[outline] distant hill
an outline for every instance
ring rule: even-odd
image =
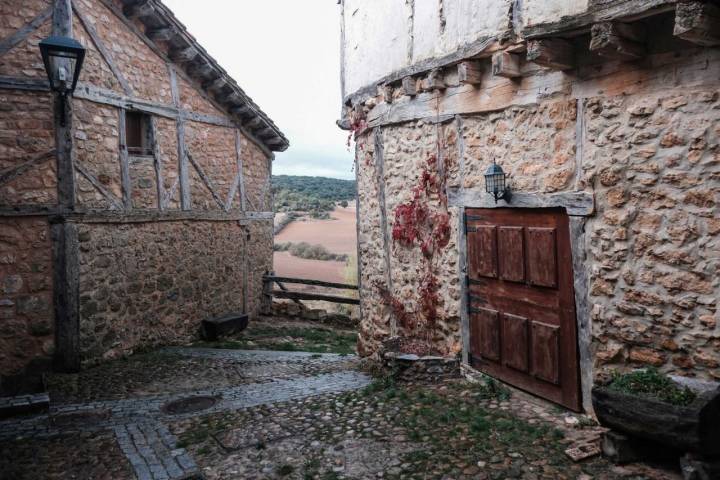
[[[356,181],[322,177],[275,175],[272,178],[272,188],[274,196],[274,208],[276,212],[302,211],[316,213],[332,211],[337,203],[344,201],[351,202],[356,197]]]

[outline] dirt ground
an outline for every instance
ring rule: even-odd
[[[293,222],[283,229],[275,238],[275,243],[284,243],[288,242],[297,243],[303,242],[322,245],[333,253],[339,254],[356,255],[356,224],[355,209],[354,205],[346,208],[338,207],[331,214],[332,220],[318,220],[307,218]],[[286,252],[274,252],[274,269],[277,275],[298,278],[307,278],[340,283],[346,283],[345,272],[346,266],[345,262],[310,260],[295,257]]]

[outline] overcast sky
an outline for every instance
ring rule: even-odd
[[[163,0],[205,49],[220,63],[245,91],[273,120],[290,140],[290,148],[285,152],[276,154],[273,170],[273,174],[312,175],[352,179],[352,156],[346,146],[347,134],[334,125],[339,116],[341,101],[339,73],[340,69],[340,38],[339,7],[334,0],[266,0],[258,1],[216,0]]]

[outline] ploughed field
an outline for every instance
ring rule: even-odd
[[[290,242],[296,244],[303,242],[313,245],[320,245],[333,254],[346,254],[354,263],[356,254],[356,224],[355,207],[353,205],[345,208],[337,206],[330,215],[332,219],[326,220],[313,219],[309,217],[303,217],[291,223],[275,236],[275,244]],[[289,251],[275,251],[274,256],[274,267],[276,275],[281,276],[312,279],[342,283],[347,283],[346,272],[348,263],[340,261],[306,259],[291,255]]]

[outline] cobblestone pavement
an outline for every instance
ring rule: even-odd
[[[56,382],[49,413],[0,421],[0,480],[67,479],[159,480],[199,478],[216,479],[437,479],[442,480],[522,478],[526,480],[549,479],[678,479],[677,473],[641,466],[615,467],[598,457],[574,464],[563,451],[579,439],[597,438],[600,430],[582,417],[576,417],[517,392],[511,394],[493,384],[478,385],[452,378],[436,384],[396,383],[388,378],[373,379],[359,370],[359,361],[353,356],[291,352],[251,351],[192,348],[173,348],[146,355],[144,359],[114,362],[78,375],[76,392],[91,393],[89,401],[80,401]],[[224,368],[232,369],[213,386],[211,375]],[[161,377],[157,382],[141,372],[140,363]],[[181,377],[174,383],[168,367],[187,365],[176,372]],[[203,410],[187,411],[194,403],[201,404]],[[154,365],[172,357],[170,366]]]

